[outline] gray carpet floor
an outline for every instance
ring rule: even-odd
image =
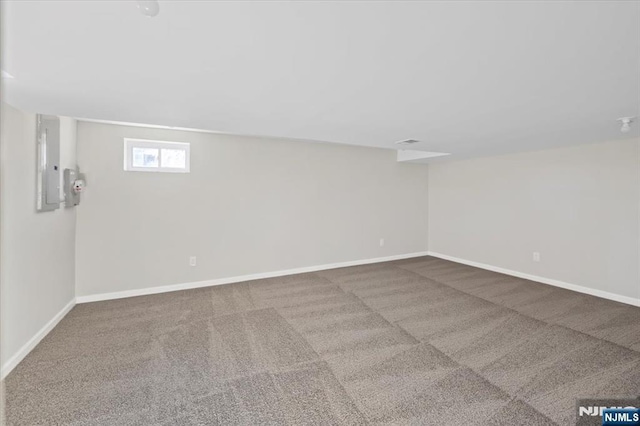
[[[577,398],[640,396],[640,309],[574,292],[429,257],[404,260],[178,292],[77,305],[6,379],[8,424],[133,425],[333,424],[522,425],[574,424]]]

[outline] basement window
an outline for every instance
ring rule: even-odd
[[[190,173],[190,144],[186,143],[124,138],[124,171],[131,171],[156,172],[181,173]]]

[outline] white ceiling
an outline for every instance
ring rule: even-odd
[[[7,102],[31,111],[88,118],[194,128],[243,134],[283,137],[392,148],[395,141],[411,138],[424,141],[410,149],[454,153],[450,158],[490,155],[639,136],[640,119],[629,134],[620,133],[616,117],[640,115],[640,1],[424,2],[188,2],[161,2],[160,13],[155,19],[142,16],[133,1],[79,2],[44,1],[3,4],[3,69],[16,78],[4,79]]]

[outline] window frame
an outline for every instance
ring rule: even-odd
[[[163,173],[190,173],[190,143],[182,142],[167,141],[130,138],[124,137],[124,171],[146,172]],[[147,148],[158,149],[158,167],[137,167],[133,166],[133,148]],[[161,150],[164,149],[179,149],[185,151],[185,168],[162,167],[162,155]]]

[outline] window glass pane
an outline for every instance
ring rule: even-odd
[[[161,166],[168,168],[186,168],[186,151],[182,149],[167,149],[163,148],[161,151]]]
[[[159,167],[159,156],[158,149],[154,148],[147,148],[133,147],[133,156],[132,163],[133,167]]]

